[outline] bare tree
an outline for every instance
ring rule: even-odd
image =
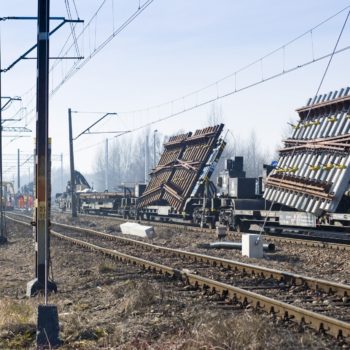
[[[236,156],[244,156],[244,168],[247,177],[257,177],[261,175],[263,164],[268,162],[271,157],[270,153],[266,150],[262,149],[259,141],[254,130],[252,130],[249,137],[245,139],[240,138],[239,135],[234,135],[230,130],[228,133],[228,139],[227,144],[223,153],[220,161],[218,165],[218,170],[222,170],[224,167],[224,160],[230,158],[232,159]]]
[[[223,122],[223,113],[222,106],[217,102],[213,102],[211,106],[211,109],[208,115],[206,122],[206,126],[212,126],[217,125]]]
[[[154,154],[156,158],[155,161],[158,162],[162,148],[164,137],[159,131],[154,136],[154,131],[150,129],[146,129],[142,133],[124,136],[120,138],[115,139],[114,143],[109,147],[108,162],[108,177],[111,190],[116,190],[122,185],[131,186],[144,181],[145,167],[145,154],[148,153],[150,162],[148,171],[150,172],[154,163]],[[97,155],[95,162],[94,172],[93,176],[96,190],[103,191],[104,187],[105,172],[107,168],[104,153],[104,146],[103,145]],[[148,149],[146,149],[146,135],[149,138]]]
[[[279,151],[282,147],[283,149],[283,141],[291,137],[293,133],[299,122],[295,120],[295,118],[290,117],[288,121],[284,126],[282,129],[281,135],[281,139],[276,145],[274,150],[273,157],[274,159],[278,159],[279,157]]]

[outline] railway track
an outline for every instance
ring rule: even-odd
[[[321,248],[350,251],[350,241],[340,240],[339,239],[333,240],[331,238],[327,239],[323,238],[317,239],[311,236],[302,236],[294,234],[287,234],[283,236],[271,234],[264,234],[264,237],[273,243],[282,243]],[[209,233],[215,235],[215,229],[205,228],[201,228],[193,226],[175,223],[151,221],[137,220],[140,224],[151,225],[157,227],[170,228],[174,229],[185,230],[189,232],[204,232]],[[114,216],[108,215],[107,217],[117,222],[121,223],[135,220],[127,220]],[[106,216],[95,215],[89,214],[79,214],[80,217],[90,217],[96,219],[106,218]],[[234,238],[239,239],[241,238],[241,234],[228,231],[228,235]],[[69,214],[56,211],[55,214]]]
[[[81,247],[99,252],[113,259],[138,265],[149,270],[180,278],[190,285],[202,288],[209,292],[214,292],[231,301],[245,306],[249,304],[259,309],[265,310],[285,319],[291,320],[337,337],[350,338],[349,296],[350,292],[350,286],[311,278],[252,265],[239,263],[229,260],[158,246],[124,237],[120,237],[88,229],[75,227],[56,223],[52,223],[56,229],[50,233],[60,239],[68,241]],[[321,294],[328,293],[327,304],[319,302]],[[110,249],[110,241],[114,241],[119,250]],[[28,224],[22,221],[11,218],[17,222]],[[55,231],[61,228],[65,233]],[[84,234],[84,241],[80,238]]]

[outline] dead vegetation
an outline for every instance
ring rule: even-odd
[[[153,325],[153,329],[159,334],[156,338],[152,337],[152,330],[147,329],[148,324],[138,324],[138,332],[131,337],[129,329],[130,323],[119,323],[101,343],[103,347],[111,349],[136,350],[140,349],[149,350],[227,350],[258,350],[269,349],[273,350],[316,349],[324,349],[328,348],[327,344],[317,340],[309,334],[302,334],[297,338],[286,329],[280,329],[277,333],[274,322],[270,318],[248,311],[244,311],[236,315],[218,312],[213,312],[196,308],[192,314],[185,312],[177,316],[178,320],[171,318],[161,320],[158,325]]]
[[[161,303],[164,297],[163,292],[161,288],[156,289],[153,284],[145,281],[138,283],[133,280],[128,280],[114,287],[113,293],[116,298],[120,299],[120,304],[119,308],[124,315],[129,315],[133,313],[139,313],[143,311],[147,308],[153,305]]]
[[[89,320],[87,319],[79,313],[73,313],[64,319],[64,326],[61,327],[61,336],[67,346],[69,344],[74,344],[74,347],[79,346],[85,346],[92,343],[96,343],[99,339],[107,335],[103,328],[97,327],[89,326]]]
[[[33,303],[28,300],[21,300],[19,301],[7,298],[0,300],[0,349],[20,349],[29,347],[35,339],[36,329],[35,319],[36,315],[36,311]]]
[[[104,274],[107,273],[111,273],[116,271],[116,266],[110,262],[104,262],[100,264],[98,268],[100,273]]]
[[[310,349],[315,348],[320,346],[320,342],[316,342],[307,334],[301,336],[298,344],[296,344],[296,340],[294,336],[288,335],[286,331],[285,337],[281,337],[281,334],[276,334],[276,329],[274,323],[266,317],[247,311],[240,314],[235,317],[228,317],[218,313],[211,313],[207,311],[197,315],[194,323],[190,329],[187,339],[180,348],[184,350],[197,349],[228,349],[247,350],[270,349],[300,349],[305,348]]]

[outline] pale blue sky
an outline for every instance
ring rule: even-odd
[[[348,5],[350,1],[300,0],[293,1],[177,0],[155,0],[144,12],[62,87],[50,101],[50,128],[54,154],[64,153],[65,162],[68,166],[68,146],[67,109],[86,111],[130,111],[170,101],[209,84],[225,76],[287,42]],[[296,117],[294,110],[304,104],[308,97],[315,93],[327,62],[325,60],[219,101],[226,126],[243,140],[255,129],[262,147],[272,151],[279,142],[287,121]],[[3,68],[36,41],[35,22],[1,22],[2,38]],[[90,47],[94,45],[95,35],[98,40],[110,34],[113,27],[112,16],[112,2],[114,6],[114,28],[138,7],[138,0],[106,0],[105,8],[98,17],[98,23],[84,36],[85,54],[90,40]],[[21,95],[35,84],[35,61],[24,61],[3,76],[3,95]],[[153,126],[165,135],[181,129],[196,129],[204,126],[211,106],[207,105]],[[147,122],[166,116],[171,109],[166,109],[126,115],[101,123],[99,130],[117,130],[132,129]],[[312,34],[314,56],[331,51],[346,15],[345,12]],[[338,89],[349,84],[348,69],[349,51],[335,57],[321,92]],[[285,50],[284,66],[288,68],[312,58],[311,34]],[[1,0],[0,16],[36,15],[37,0]],[[77,154],[76,166],[83,172],[91,171],[95,153],[102,147],[97,145]],[[32,137],[7,143],[10,139],[4,138],[4,154],[15,153],[19,147],[23,153],[31,153],[33,146]],[[103,1],[94,0],[75,0],[80,17],[87,21]],[[281,71],[283,64],[283,55],[282,51],[263,63],[263,75]],[[51,51],[53,56],[58,53],[69,32],[68,25],[63,30],[51,37]],[[74,116],[75,134],[91,124],[99,115]],[[75,149],[83,149],[104,140],[106,136],[83,136],[76,142]],[[259,79],[262,68],[258,65],[237,79],[238,84]],[[187,108],[198,101],[213,97],[217,92],[212,89],[182,102]],[[52,1],[51,16],[67,16],[63,0]],[[57,84],[62,78],[66,69],[72,62],[65,61],[50,77],[52,83]],[[234,79],[218,85],[218,94],[234,89]],[[348,23],[340,47],[350,43],[350,27]],[[21,105],[14,103],[11,109],[5,112],[4,118],[9,118]],[[25,117],[33,122],[29,125],[34,131],[34,113]],[[4,178],[12,179],[17,169],[13,168]],[[28,101],[29,94],[24,97],[24,107]]]

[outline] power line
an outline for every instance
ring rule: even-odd
[[[335,55],[346,51],[350,49],[350,45],[320,57],[314,59],[305,63],[283,71],[279,73],[251,84],[249,84],[241,88],[233,90],[222,95],[217,95],[217,96],[200,103],[191,106],[186,108],[185,107],[180,111],[170,114],[147,123],[141,125],[137,127],[124,132],[119,135],[113,137],[115,138],[123,136],[126,134],[132,133],[159,123],[164,121],[170,119],[177,117],[188,112],[205,106],[209,104],[225,98],[261,84],[297,70]],[[93,148],[105,142],[105,139],[92,145],[87,146],[76,150],[75,152],[80,152],[89,149]],[[118,112],[119,115],[131,113],[132,112]],[[109,138],[108,140],[112,140],[114,138]]]
[[[68,71],[61,80],[52,90],[50,96],[51,97],[79,70],[84,66],[108,44],[112,39],[118,35],[141,14],[154,0],[146,0],[142,5],[138,7],[136,11],[123,22],[116,30],[113,26],[113,32],[96,47],[92,50],[86,58],[80,61],[75,61]],[[54,71],[59,63],[61,63],[63,58],[68,55],[70,50],[75,46],[75,41],[76,41],[83,37],[86,31],[92,26],[98,15],[106,3],[107,0],[104,0],[97,9],[92,16],[81,32],[76,36],[76,40],[64,51],[64,47],[68,44],[69,40],[72,36],[72,32],[71,32],[63,46],[58,56],[62,57],[62,59],[57,59],[53,63],[50,70],[50,75]],[[33,113],[35,109],[35,105],[31,108],[28,107],[26,115],[29,115]],[[35,116],[34,116],[27,121],[26,125],[29,125],[33,120]],[[34,95],[28,103],[35,102],[36,96]],[[31,89],[35,89],[34,85]]]
[[[81,57],[80,52],[77,40],[75,31],[75,27],[72,22],[70,24],[71,30],[71,34],[73,38],[74,45],[76,50],[77,57]],[[65,0],[65,4],[67,12],[68,17],[71,21],[72,18],[71,12],[70,9],[69,0]]]
[[[181,110],[175,113],[172,113],[163,117],[142,125],[130,130],[130,132],[134,132],[144,128],[161,122],[178,116],[188,112],[204,106],[214,102],[225,98],[243,91],[256,86],[284,75],[305,67],[309,65],[327,58],[333,55],[333,53],[329,53],[312,61],[310,61],[279,73],[250,84],[238,89],[232,90],[222,95],[218,95],[212,98],[196,104],[189,107],[185,107]],[[334,52],[334,55],[349,50],[350,46],[347,46]],[[130,113],[131,112],[120,112],[119,115]]]
[[[329,53],[315,58],[314,45],[314,39],[311,43],[312,49],[312,58],[308,61],[290,68],[286,69],[285,64],[285,53],[287,47],[309,34],[313,39],[313,33],[322,26],[350,8],[349,5],[305,32],[261,57],[244,66],[232,73],[200,89],[194,91],[181,97],[164,103],[141,109],[131,111],[121,112],[118,115],[127,114],[134,114],[143,112],[147,112],[164,107],[171,107],[171,113],[168,113],[163,117],[142,125],[127,132],[133,132],[152,125],[183,114],[190,111],[204,106],[216,101],[227,97],[239,92],[261,84],[270,80],[274,79],[330,57],[333,53]],[[237,78],[238,74],[259,63],[263,69],[263,61],[267,58],[281,51],[282,52],[283,68],[280,72],[267,76],[262,73],[261,78],[257,81],[245,85],[237,88]],[[76,71],[82,67],[110,41],[114,36],[118,34],[129,24],[145,9],[154,1],[150,0],[144,3],[141,7],[120,26],[83,61],[75,64],[67,74],[51,93],[52,95],[69,79],[74,75]],[[203,101],[192,105],[188,107],[185,106],[186,99],[192,96],[196,96],[209,88],[215,88],[214,96]],[[219,94],[220,83],[234,77],[234,89],[225,93]],[[84,28],[84,32],[88,26],[92,25],[92,22],[106,2],[104,0],[100,6]],[[334,51],[334,55],[344,52],[350,49],[350,45]],[[182,102],[183,108],[173,112],[173,104]],[[65,54],[70,50],[68,49]],[[82,34],[81,32],[78,37]]]
[[[159,123],[169,119],[177,117],[183,114],[196,109],[225,98],[240,92],[259,85],[273,79],[280,77],[284,75],[305,67],[312,64],[346,51],[350,49],[350,46],[347,46],[341,49],[336,50],[337,45],[333,52],[320,57],[314,59],[305,63],[283,71],[279,73],[263,79],[257,82],[248,85],[238,89],[236,89],[222,95],[218,95],[201,103],[193,105],[182,110],[178,112],[170,114],[139,126],[108,139],[109,140],[123,136],[127,134],[132,133]],[[105,142],[105,139],[96,143],[78,149],[74,152],[79,152],[87,150],[95,147]],[[118,115],[126,114],[132,112],[119,112]],[[347,23],[345,21],[344,25]]]
[[[281,52],[285,54],[286,49],[291,45],[318,29],[350,8],[350,4],[344,8],[319,23],[318,24],[277,48],[245,65],[233,72],[203,87],[186,94],[179,97],[163,103],[139,109],[121,112],[118,113],[123,114],[128,114],[146,112],[180,102],[189,97],[198,95],[198,94],[211,88],[219,88],[219,84],[231,78],[234,78],[235,87],[237,87],[237,81],[239,74],[258,64],[261,65],[263,61],[275,54]],[[314,54],[313,52],[311,61],[300,65],[302,67],[318,61],[325,58],[329,57],[331,53],[318,58],[314,58]],[[300,66],[286,70],[284,65],[281,73],[271,77],[272,78],[280,76],[285,71],[288,73],[298,68]],[[349,49],[350,45],[340,50],[336,51],[335,54],[336,54]],[[272,79],[261,77],[261,83]],[[243,89],[237,89],[237,91],[241,91]],[[313,40],[311,45],[314,46]]]
[[[129,25],[150,5],[152,4],[154,0],[147,0],[125,21],[115,30],[113,31],[111,35],[96,47],[86,58],[81,61],[77,62],[71,68],[58,85],[52,89],[50,96],[54,95],[62,86],[66,82],[79,70],[84,66],[96,55],[115,37],[118,35]],[[89,26],[91,21],[86,25]],[[66,55],[68,52],[66,50]],[[105,4],[105,1],[102,3]],[[85,32],[85,27],[84,30]]]

